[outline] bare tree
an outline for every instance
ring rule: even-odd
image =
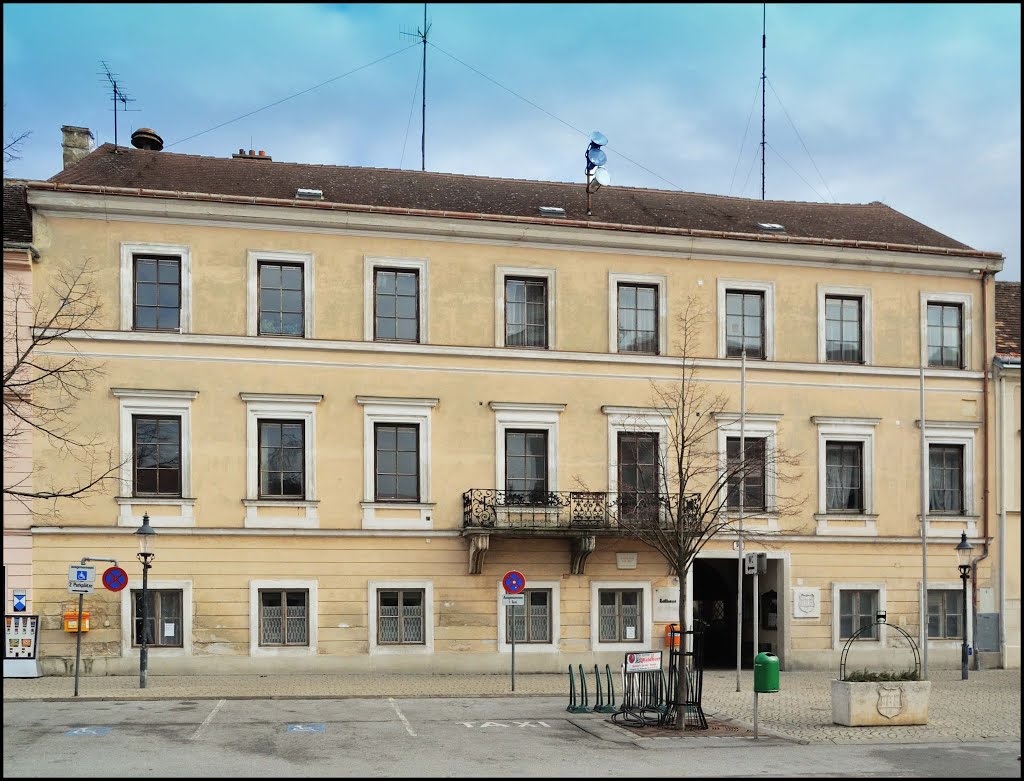
[[[68,338],[72,333],[95,325],[101,311],[101,301],[88,260],[78,265],[58,268],[50,285],[33,302],[26,284],[19,280],[4,280],[3,432],[4,458],[16,459],[19,448],[36,436],[44,437],[60,460],[78,462],[62,484],[43,478],[38,467],[19,474],[14,470],[4,469],[3,495],[21,503],[30,513],[41,513],[32,500],[50,500],[55,511],[58,499],[82,499],[105,481],[116,477],[120,464],[112,451],[96,436],[81,433],[76,417],[76,404],[93,389],[94,382],[102,373],[102,366],[83,357]]]
[[[771,442],[752,437],[746,440],[745,455],[720,453],[720,430],[734,423],[736,415],[725,412],[727,405],[738,408],[736,402],[698,378],[697,341],[709,319],[706,308],[695,297],[688,300],[677,321],[676,350],[683,360],[679,377],[670,381],[652,382],[652,403],[661,419],[660,432],[668,441],[660,442],[647,418],[629,427],[635,432],[621,439],[618,494],[609,504],[614,521],[622,531],[660,553],[679,582],[678,624],[682,633],[687,632],[686,607],[690,601],[686,578],[697,555],[716,535],[737,533],[736,506],[745,490],[746,518],[795,516],[804,501],[779,489],[800,477],[790,469],[798,466],[800,457]],[[676,709],[675,728],[685,729],[684,703],[689,689],[686,671],[677,667],[674,671]],[[747,528],[742,536],[767,541],[775,532]],[[684,650],[686,634],[680,635],[680,651]],[[775,488],[773,496],[767,496],[768,485]],[[623,456],[628,456],[627,468],[623,469]]]
[[[23,131],[9,134],[5,140],[4,147],[4,173],[6,177],[6,168],[7,164],[21,158],[21,147],[31,134],[31,131]],[[6,114],[6,102],[3,107]]]

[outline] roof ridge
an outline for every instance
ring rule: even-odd
[[[361,166],[276,160],[262,160],[259,164],[274,165],[299,166],[306,168],[339,169],[358,171],[370,170],[403,175],[438,177],[454,177],[487,181],[523,182],[576,188],[584,186],[583,182],[560,181],[543,179],[522,179],[513,177],[438,171],[419,171],[376,166]],[[684,190],[672,190],[641,186],[615,185],[615,190],[628,190],[632,192],[640,192],[695,196],[705,198],[764,204],[798,205],[832,207],[836,206],[851,207],[890,207],[878,201],[867,203],[854,203],[761,199]],[[178,152],[143,150],[118,146],[117,148],[132,154],[146,153],[154,155],[163,155],[215,161],[235,164],[234,158]],[[113,144],[106,142],[91,153],[115,149]]]

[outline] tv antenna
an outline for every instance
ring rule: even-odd
[[[114,140],[115,152],[118,146],[118,130],[117,126],[118,102],[122,103],[121,111],[137,111],[137,109],[129,109],[126,105],[130,102],[135,102],[135,98],[130,98],[121,88],[118,84],[117,78],[118,74],[111,71],[107,63],[101,60],[100,63],[104,71],[98,75],[105,77],[110,86],[113,105],[114,117]]]
[[[601,148],[608,144],[608,139],[599,131],[593,131],[590,136],[590,143],[585,153],[587,186],[587,217],[592,216],[591,203],[591,194],[604,186],[608,185],[611,180],[609,172],[604,166],[607,161],[607,153]]]
[[[415,33],[402,31],[401,34],[417,37],[422,41],[423,48],[422,57],[422,108],[421,131],[421,170],[425,172],[425,129],[426,107],[426,60],[428,36],[431,25],[428,24],[427,17],[427,4],[424,2],[424,19],[422,29],[418,28]]]

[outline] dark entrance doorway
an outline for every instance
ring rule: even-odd
[[[704,656],[706,669],[736,669],[737,558],[700,558],[693,562],[693,608],[694,628],[704,630]],[[781,632],[778,620],[779,560],[768,559],[768,573],[759,577],[759,589],[761,593],[759,623],[759,650],[781,653],[778,645]],[[743,629],[742,668],[751,670],[755,653],[753,647],[753,580],[751,576],[743,576]]]

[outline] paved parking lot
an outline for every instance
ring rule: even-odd
[[[1021,740],[1020,670],[985,670],[970,673],[969,681],[962,681],[958,670],[933,671],[928,725],[912,727],[855,728],[831,724],[830,673],[799,672],[781,674],[781,692],[759,697],[759,721],[762,732],[811,743],[899,743],[988,740],[993,739]],[[80,700],[192,700],[248,698],[329,699],[360,698],[452,698],[457,703],[473,701],[460,699],[504,697],[514,704],[545,696],[563,707],[568,703],[568,675],[538,674],[517,675],[515,696],[511,694],[508,675],[306,675],[150,676],[148,688],[141,691],[134,676],[84,677],[80,683]],[[743,672],[740,692],[735,692],[735,671],[706,671],[703,700],[707,714],[749,725],[754,717],[751,672]],[[3,700],[72,700],[73,678],[46,677],[32,680],[4,680]],[[386,699],[363,706],[372,714],[385,708]]]

